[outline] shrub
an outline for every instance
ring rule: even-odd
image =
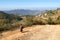
[[[15,19],[18,21],[22,20],[22,18],[18,17]]]
[[[48,10],[50,11],[47,11],[48,16],[54,15],[55,14],[52,10]]]
[[[26,16],[26,18],[25,23],[26,21],[25,25],[27,26],[31,26],[33,23],[33,19],[32,21],[33,17],[31,16]]]
[[[54,21],[49,17],[47,21],[49,25],[50,24],[56,24],[55,21]]]
[[[11,29],[12,27],[10,24],[7,24],[3,25],[1,28],[0,26],[0,31],[3,31]]]
[[[33,20],[33,25],[45,25],[46,23],[42,20]]]
[[[59,17],[58,15],[57,20],[60,20],[60,16]]]

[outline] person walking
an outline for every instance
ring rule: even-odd
[[[20,32],[23,32],[23,25],[21,23],[20,28]]]

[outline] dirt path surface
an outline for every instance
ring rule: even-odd
[[[3,35],[1,39],[0,40],[60,40],[60,25],[37,25],[33,27],[24,28],[24,33],[19,32],[19,29],[16,30],[3,33],[2,32]]]

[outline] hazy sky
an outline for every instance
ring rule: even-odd
[[[56,8],[60,7],[60,0],[0,0],[0,10],[2,10],[9,9],[7,10],[12,9],[39,9],[42,8],[40,9],[45,8]]]

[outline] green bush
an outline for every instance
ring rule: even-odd
[[[33,25],[45,25],[46,23],[42,20],[33,20]]]
[[[22,20],[22,18],[18,17],[15,19],[18,21]]]
[[[56,24],[60,24],[60,20],[56,20],[55,22]]]
[[[48,10],[50,11],[47,11],[48,16],[54,15],[55,14],[52,10]]]
[[[47,24],[52,24],[52,25],[57,23],[49,17],[47,21],[49,23]]]
[[[10,24],[7,24],[3,25],[1,28],[0,26],[0,31],[3,31],[11,29],[12,27]]]
[[[33,23],[33,19],[32,21],[33,17],[31,16],[26,16],[26,18],[25,23],[26,21],[25,25],[27,26],[31,26]]]
[[[56,24],[60,24],[60,17],[59,15],[55,21]]]
[[[58,15],[57,20],[60,20],[60,16],[59,17]]]

